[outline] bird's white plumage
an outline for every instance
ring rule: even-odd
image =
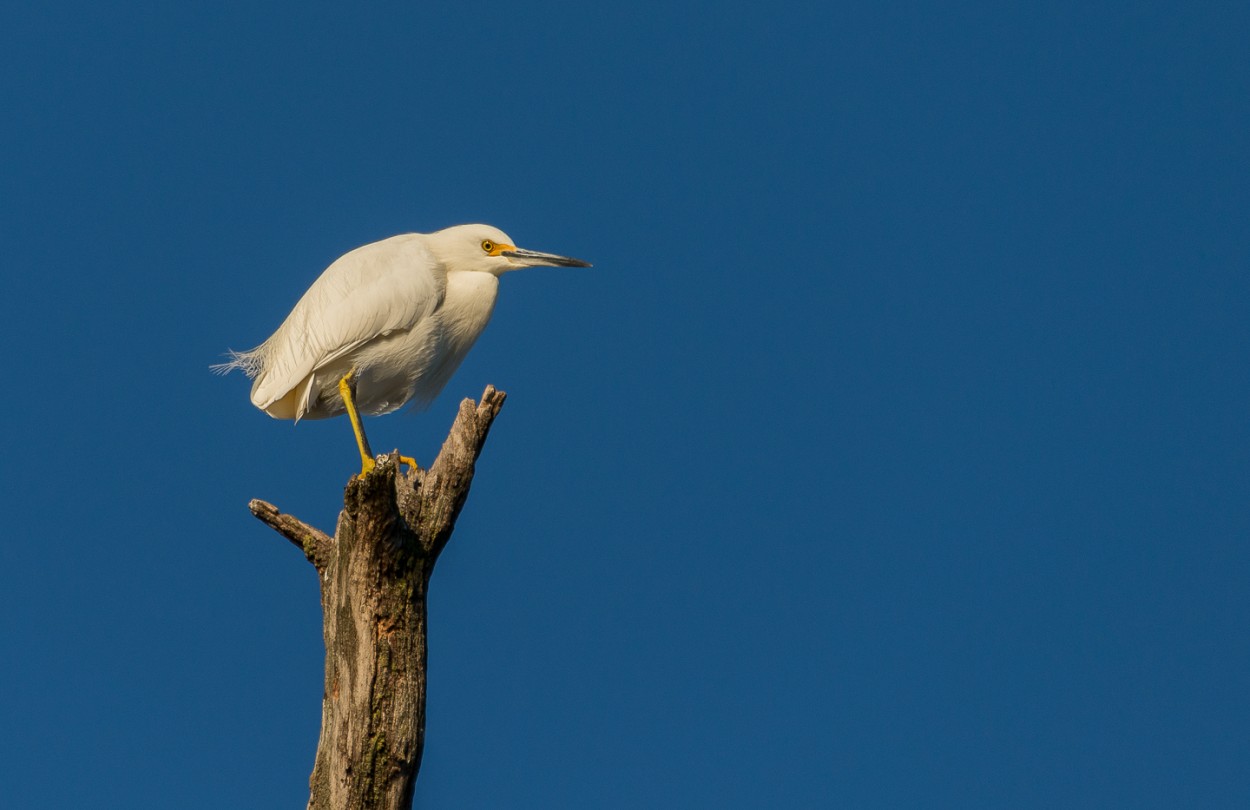
[[[232,353],[233,359],[217,370],[242,369],[253,378],[252,403],[277,419],[326,418],[346,412],[337,384],[349,371],[356,386],[355,403],[362,414],[387,414],[412,400],[424,405],[438,394],[490,320],[498,289],[498,276],[511,269],[544,264],[589,266],[579,260],[517,249],[504,232],[486,225],[464,225],[429,234],[404,234],[357,248],[332,263],[310,287],[274,334],[254,350]]]
[[[416,234],[408,233],[357,248],[332,263],[302,297],[279,329],[256,351],[263,364],[252,385],[252,403],[280,418],[326,417],[342,411],[341,404],[321,403],[323,388],[336,389],[338,379],[351,368],[353,356],[374,341],[414,327],[441,307],[446,291],[446,271]],[[299,392],[295,402],[284,402],[293,391]]]

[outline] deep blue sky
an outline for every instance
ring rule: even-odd
[[[8,3],[0,13],[0,334],[6,355],[0,595],[0,803],[6,807],[267,808],[303,806],[319,721],[323,655],[315,575],[299,554],[246,512],[256,496],[329,530],[357,457],[344,420],[290,426],[251,408],[245,380],[208,374],[224,350],[261,342],[325,265],[348,249],[395,233],[484,220],[526,246],[593,259],[594,270],[540,269],[506,277],[492,326],[431,410],[371,420],[373,445],[432,457],[460,400],[493,383],[511,394],[481,461],[473,494],[432,584],[428,736],[417,807],[1250,807],[1250,362],[1250,13],[1244,3],[783,3],[462,3],[444,12],[404,4]]]

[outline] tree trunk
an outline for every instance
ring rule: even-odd
[[[401,810],[410,809],[424,742],[426,675],[426,595],[433,566],[450,536],[470,488],[476,460],[506,396],[488,385],[479,404],[464,400],[446,441],[429,470],[414,469],[400,476],[398,454],[382,458],[372,473],[349,480],[334,538],[259,500],[250,503],[252,513],[301,548],[319,574],[326,651],[322,725],[310,787],[309,810]]]

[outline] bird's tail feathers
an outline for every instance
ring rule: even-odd
[[[226,362],[211,365],[210,370],[214,373],[223,375],[235,370],[240,370],[250,378],[255,378],[261,369],[263,362],[262,352],[263,346],[247,351],[228,350],[227,354],[231,358]]]

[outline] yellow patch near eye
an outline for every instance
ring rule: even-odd
[[[505,251],[516,250],[515,246],[501,243],[493,244],[492,248],[488,251],[490,256],[498,256]]]

